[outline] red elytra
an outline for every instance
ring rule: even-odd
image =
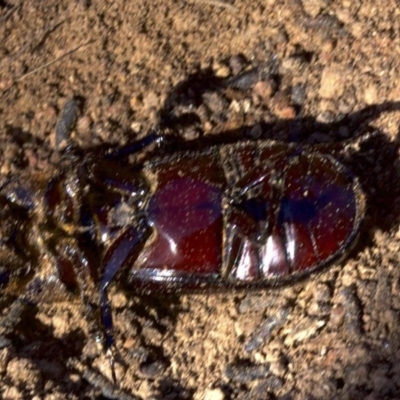
[[[358,180],[347,171],[344,166],[331,156],[310,150],[296,150],[296,146],[270,141],[259,141],[216,146],[201,152],[184,152],[153,160],[144,165],[141,175],[148,188],[143,216],[149,231],[141,249],[134,259],[130,258],[129,276],[135,286],[151,282],[170,284],[183,288],[203,287],[210,285],[240,285],[282,282],[315,270],[329,264],[346,253],[356,239],[364,215],[365,201]]]

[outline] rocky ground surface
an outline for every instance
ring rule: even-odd
[[[400,184],[399,143],[400,57],[400,8],[395,0],[374,1],[278,0],[140,0],[132,1],[80,0],[67,2],[0,0],[0,172],[2,180],[53,169],[52,159],[56,141],[55,127],[66,102],[74,96],[82,100],[80,115],[72,136],[83,150],[106,143],[122,145],[145,136],[155,125],[185,142],[207,143],[220,140],[269,139],[298,142],[300,147],[321,142],[333,146],[371,131],[377,134],[337,155],[359,178],[367,199],[367,214],[358,244],[343,262],[284,288],[175,296],[137,296],[113,288],[111,296],[115,320],[116,342],[119,353],[116,362],[117,386],[111,384],[109,362],[90,335],[79,302],[39,302],[33,311],[24,314],[20,323],[0,341],[0,398],[5,399],[193,399],[197,400],[262,399],[298,400],[313,399],[400,399]],[[215,90],[212,81],[234,78],[244,87]],[[10,304],[3,299],[3,319],[10,311]],[[189,113],[197,117],[185,124],[180,117]],[[245,75],[256,67],[259,73]]]

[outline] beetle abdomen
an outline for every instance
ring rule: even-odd
[[[259,209],[262,203],[266,209],[260,218],[254,217],[245,209],[233,210],[229,214],[242,213],[248,218],[243,225],[244,218],[232,217],[232,223],[228,218],[227,229],[230,236],[226,250],[229,254],[227,267],[230,279],[249,281],[284,279],[314,270],[330,263],[342,255],[356,238],[364,213],[364,197],[357,179],[351,176],[340,163],[331,157],[316,153],[310,154],[303,153],[287,157],[283,170],[276,170],[274,178],[267,170],[268,178],[254,188],[254,194],[242,193],[248,203],[257,200]],[[253,233],[249,235],[249,228],[252,224]]]
[[[204,152],[186,152],[154,161],[145,166],[143,173],[150,187],[145,215],[145,220],[151,232],[131,271],[134,278],[145,281],[168,281],[191,287],[193,282],[235,284],[285,281],[294,276],[310,272],[332,262],[345,252],[356,238],[364,213],[364,198],[358,181],[333,157],[315,152],[299,151],[293,146],[269,141],[251,142],[215,147]]]

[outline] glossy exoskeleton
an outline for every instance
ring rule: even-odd
[[[126,202],[117,204],[129,215],[119,229],[117,238],[105,254],[103,282],[111,281],[111,275],[121,268],[129,270],[128,279],[134,288],[150,289],[158,283],[179,288],[202,288],[212,285],[244,285],[277,282],[308,273],[329,263],[343,254],[356,237],[364,212],[364,199],[358,180],[346,171],[340,163],[330,156],[313,151],[298,150],[296,146],[270,141],[258,141],[217,146],[198,152],[180,152],[166,157],[153,159],[143,164],[139,171],[121,179],[119,162],[111,162],[104,168],[104,161],[91,167],[93,176],[99,176],[104,170],[116,172],[102,177],[103,181],[113,181],[115,185],[123,183],[130,195]],[[111,234],[105,222],[100,229],[107,242]],[[97,219],[107,221],[104,214],[96,212]]]
[[[107,349],[113,343],[111,311],[107,295],[109,285],[115,283],[132,292],[143,292],[205,289],[211,287],[269,286],[290,281],[327,265],[347,254],[357,238],[365,210],[365,199],[358,180],[338,160],[316,147],[284,143],[271,140],[250,141],[212,146],[203,150],[174,152],[168,155],[147,157],[144,161],[139,161],[144,150],[162,138],[154,134],[133,145],[118,150],[102,149],[84,152],[70,146],[62,153],[56,169],[48,174],[9,180],[2,185],[0,192],[1,209],[0,288],[14,295],[20,293],[23,300],[38,302],[43,291],[74,293],[80,294],[83,303],[100,309],[102,325],[105,331]],[[58,128],[63,137],[64,124],[71,125],[67,112]]]
[[[364,215],[364,197],[358,181],[334,157],[304,147],[272,141],[250,141],[211,147],[202,151],[187,151],[150,159],[141,164],[131,164],[119,153],[87,153],[83,159],[67,152],[59,170],[49,181],[39,183],[29,193],[9,182],[4,190],[8,217],[3,223],[3,242],[12,245],[19,257],[31,262],[19,260],[20,268],[7,268],[0,273],[3,285],[16,282],[15,275],[27,275],[26,297],[43,284],[60,285],[73,291],[79,291],[83,298],[92,302],[99,294],[104,323],[107,330],[111,330],[110,313],[106,290],[122,273],[124,286],[132,291],[152,291],[159,286],[163,289],[202,289],[212,286],[243,286],[281,283],[323,267],[345,254],[356,238]],[[17,214],[25,213],[23,230]]]

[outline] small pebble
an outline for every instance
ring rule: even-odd
[[[242,71],[246,67],[247,63],[246,57],[241,54],[239,54],[231,57],[229,61],[229,65],[232,71],[233,75],[236,75]]]
[[[153,379],[160,375],[166,370],[167,366],[164,362],[160,360],[157,360],[153,362],[147,362],[140,365],[140,372],[144,377],[148,378]]]
[[[324,5],[324,0],[302,0],[302,3],[304,11],[309,15],[314,18],[320,13],[322,8]]]
[[[291,96],[291,100],[294,104],[298,105],[302,105],[304,101],[306,96],[306,92],[304,87],[302,85],[298,84],[299,85],[295,85],[292,87]]]
[[[53,118],[57,115],[57,111],[55,107],[51,105],[47,104],[46,104],[41,112],[35,113],[35,118],[49,120]]]
[[[127,306],[128,300],[125,294],[121,292],[118,292],[111,297],[111,301],[113,308],[123,308]]]
[[[154,92],[149,92],[143,99],[143,104],[144,108],[148,109],[153,108],[159,108],[160,100],[158,95]],[[132,108],[132,103],[131,106]]]
[[[345,77],[344,73],[341,69],[334,67],[328,67],[323,70],[320,83],[319,95],[321,98],[334,99],[339,98],[343,93],[345,89]]]
[[[260,68],[254,68],[250,70],[242,73],[235,77],[230,79],[230,87],[240,90],[248,90],[254,87],[255,84],[261,80],[265,79],[266,78],[259,76],[262,75],[262,71],[260,71]]]
[[[270,81],[260,81],[256,83],[253,89],[256,94],[260,97],[265,100],[271,98],[274,92],[275,88],[275,86],[272,81],[268,80]]]
[[[250,337],[244,345],[245,350],[250,353],[259,348],[271,337],[272,333],[284,325],[290,312],[289,308],[282,308],[279,312],[265,319],[252,333]]]
[[[81,134],[85,134],[89,132],[93,121],[92,121],[91,117],[86,115],[78,119],[76,126],[77,132]]]
[[[316,118],[316,121],[320,123],[326,123],[324,124],[332,123],[335,119],[335,114],[331,111],[324,111],[320,113],[319,113]]]
[[[1,81],[0,82],[0,90],[5,90],[11,87],[13,83],[12,79],[6,79]]]
[[[56,315],[52,317],[52,324],[56,332],[65,332],[67,327],[68,327],[68,321],[66,321],[65,316],[60,316],[56,314]]]
[[[228,103],[219,93],[214,92],[212,93],[204,93],[203,95],[203,99],[205,104],[213,113],[217,113],[217,114],[221,113],[228,108],[229,104]]]
[[[295,343],[303,342],[316,335],[319,330],[326,324],[326,321],[322,319],[317,319],[309,317],[306,317],[301,320],[285,339],[284,342],[286,346],[291,346]]]
[[[203,130],[205,134],[208,134],[212,132],[213,128],[213,126],[211,122],[209,121],[205,121],[203,125]]]
[[[346,114],[346,115],[351,113],[354,109],[354,103],[350,100],[342,97],[338,103],[338,109],[339,113]]]
[[[206,400],[224,400],[225,398],[225,396],[223,392],[220,388],[215,388],[217,389],[208,389],[205,391],[203,399]]]
[[[334,41],[328,39],[324,41],[321,47],[321,51],[326,54],[331,53],[333,50],[335,46],[335,45]]]
[[[374,84],[370,84],[366,89],[364,93],[364,99],[365,103],[369,105],[376,104],[378,101],[378,89],[376,85]]]
[[[3,393],[3,399],[22,400],[24,398],[22,394],[17,388],[13,387],[9,388],[6,388]]]
[[[291,105],[290,99],[287,93],[283,92],[279,92],[274,96],[273,100],[272,109],[273,113],[279,118],[282,119],[292,119],[296,116],[296,112],[295,108]]]
[[[130,100],[130,106],[133,111],[135,111],[143,107],[143,102],[140,96],[133,96]]]
[[[154,344],[159,343],[162,341],[162,333],[161,333],[156,329],[150,326],[144,326],[143,329],[142,333],[144,337],[145,337],[147,341]]]
[[[290,73],[294,75],[300,75],[305,66],[305,61],[304,57],[298,56],[291,56],[284,59],[283,58],[280,68],[281,72],[286,76],[286,74]]]
[[[294,119],[296,116],[296,111],[294,107],[290,106],[284,106],[286,107],[278,108],[275,111],[275,115],[280,118],[283,119]]]
[[[230,69],[227,65],[220,63],[215,63],[213,66],[213,70],[216,77],[222,78],[226,78],[231,74]]]
[[[325,283],[321,283],[321,284],[316,285],[314,289],[314,297],[317,302],[327,302],[331,300],[332,295],[332,291],[330,287],[326,284]]]
[[[229,109],[233,111],[233,112],[237,114],[241,112],[241,103],[236,100],[234,100],[230,103],[229,108]]]
[[[132,122],[130,126],[131,130],[135,133],[139,133],[141,129],[142,125],[140,122],[136,121]]]
[[[259,296],[255,294],[251,293],[249,293],[243,298],[239,304],[238,309],[239,314],[244,314],[250,312],[254,312],[267,309],[269,304],[268,305],[268,300],[264,300],[263,296]]]
[[[201,137],[201,132],[197,129],[195,127],[191,127],[184,131],[183,135],[185,139],[185,140],[189,141],[199,139],[200,135]]]

